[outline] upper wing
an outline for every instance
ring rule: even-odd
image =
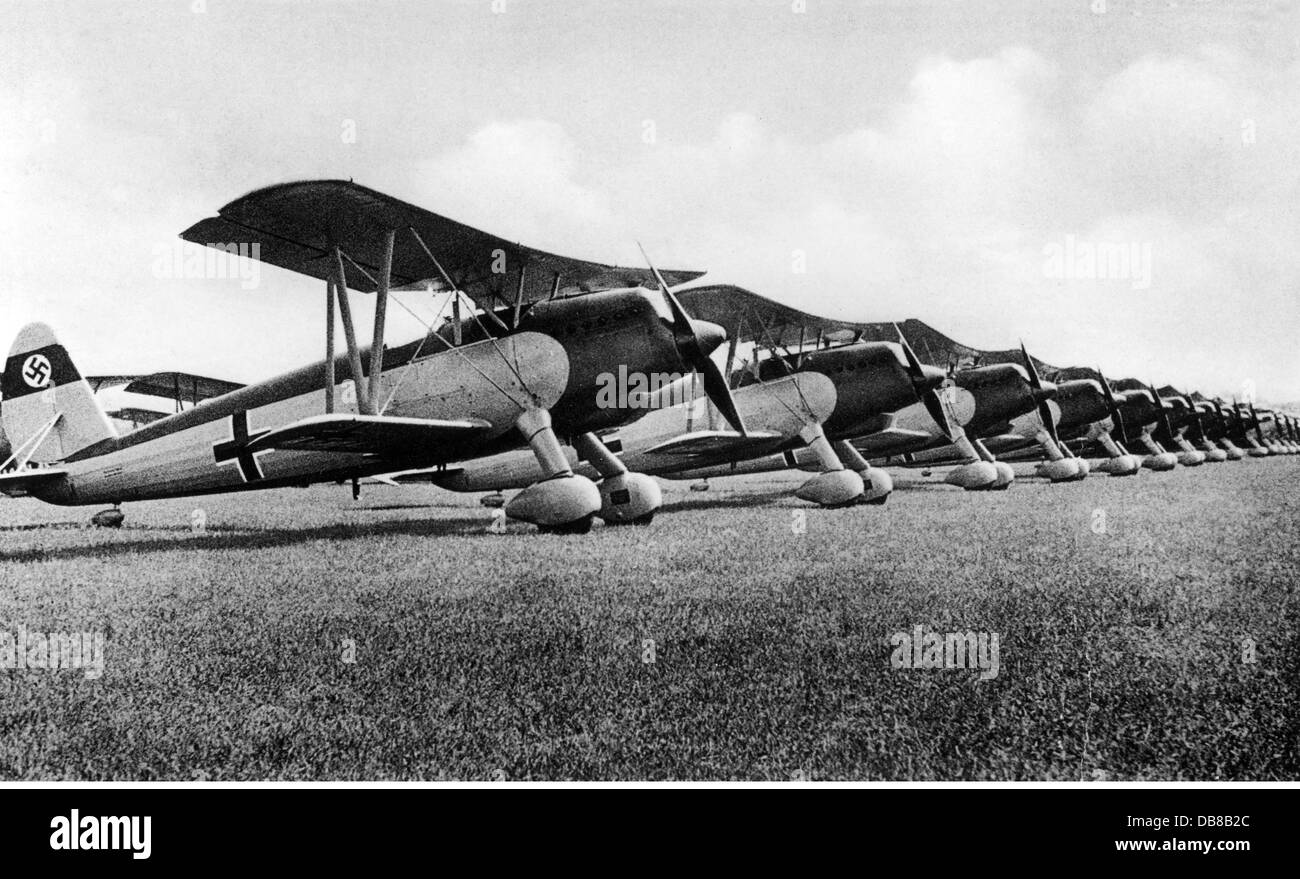
[[[761,345],[791,348],[801,343],[810,344],[819,339],[838,342],[856,341],[897,342],[899,329],[923,362],[935,365],[968,364],[978,361],[984,352],[954,341],[920,320],[910,319],[900,322],[858,322],[828,319],[801,311],[732,285],[706,285],[676,292],[677,298],[693,317],[717,323],[742,342],[755,342]]]
[[[397,456],[426,453],[440,444],[460,442],[476,437],[492,429],[490,422],[476,419],[443,420],[338,414],[311,417],[268,432],[249,442],[248,451],[253,452],[268,450],[338,452],[374,455]]]
[[[97,393],[103,389],[122,387],[139,378],[139,376],[131,375],[104,375],[100,376],[87,376],[85,377],[93,392]]]
[[[138,425],[147,424],[168,417],[169,413],[129,406],[105,412],[110,418],[132,422]]]
[[[127,392],[189,402],[194,404],[241,389],[244,385],[238,383],[180,372],[162,372],[146,375],[121,375],[87,376],[86,379],[94,392],[109,388],[119,388]]]
[[[862,328],[868,325],[819,317],[766,298],[734,285],[710,285],[675,291],[684,308],[695,318],[717,323],[740,342],[756,342],[763,345],[795,346],[802,341],[812,343],[818,335],[838,341],[858,338]],[[887,340],[897,341],[896,333]]]
[[[333,249],[336,245],[372,277],[368,278],[346,262],[348,287],[365,292],[375,291],[387,232],[396,230],[391,280],[392,288],[428,282],[435,290],[447,289],[444,280],[421,245],[422,239],[459,289],[484,308],[513,303],[523,274],[523,304],[549,297],[616,288],[652,285],[654,278],[650,270],[613,266],[555,255],[514,243],[348,181],[324,180],[287,183],[256,190],[220,208],[218,216],[200,221],[181,234],[185,240],[225,250],[237,245],[257,245],[257,252],[244,254],[322,280],[334,273]],[[662,273],[669,284],[676,285],[699,277],[703,272],[671,271]]]
[[[1030,355],[1040,376],[1049,381],[1060,382],[1082,378],[1096,378],[1096,371],[1086,367],[1077,367],[1061,368],[1048,363]],[[1020,348],[978,352],[978,365],[1011,364],[1024,366],[1024,355]]]
[[[208,399],[230,393],[243,388],[244,384],[179,372],[161,372],[135,378],[122,389],[127,392],[186,401],[196,404]]]

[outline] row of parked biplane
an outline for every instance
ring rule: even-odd
[[[511,243],[350,182],[309,180],[251,192],[182,233],[187,241],[234,251],[325,281],[325,358],[298,370],[248,387],[179,373],[84,379],[47,325],[31,324],[18,333],[0,382],[0,491],[61,504],[99,504],[327,482],[426,482],[466,493],[520,489],[505,505],[505,514],[552,532],[582,532],[598,517],[610,524],[649,522],[663,501],[655,476],[691,480],[787,469],[809,471],[797,497],[829,507],[884,502],[894,487],[884,467],[941,468],[947,482],[970,491],[1007,489],[1016,477],[1010,462],[1032,462],[1034,475],[1056,483],[1080,480],[1094,470],[1117,476],[1300,451],[1300,421],[1287,413],[1106,377],[1093,368],[1054,368],[1019,350],[980,351],[957,344],[921,322],[859,323],[821,319],[733,286],[683,286],[701,273],[616,267],[558,256]],[[386,346],[387,310],[394,291],[430,291],[444,306],[422,339]],[[174,400],[171,415],[130,407],[107,413],[95,391],[102,386]],[[359,345],[348,290],[376,295],[371,343]],[[342,326],[344,351],[336,353],[336,327]]]

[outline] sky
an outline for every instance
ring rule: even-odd
[[[999,350],[1024,342],[1047,363],[1100,366],[1109,374],[1232,396],[1253,385],[1263,400],[1300,402],[1300,18],[1288,3],[1179,0],[724,2],[469,0],[462,2],[4,2],[0,39],[0,337],[35,319],[52,325],[85,374],[179,370],[251,382],[319,358],[323,351],[323,285],[270,266],[244,267],[245,277],[187,277],[178,233],[247,191],[290,179],[347,178],[515,241],[578,257],[639,266],[638,240],[660,266],[709,270],[701,282],[732,282],[809,312],[859,321],[922,319],[966,345]],[[416,336],[421,324],[400,309],[390,311],[390,342]],[[427,322],[438,310],[428,295],[406,292],[400,299]],[[363,320],[372,298],[354,295]]]

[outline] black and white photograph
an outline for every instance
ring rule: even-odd
[[[435,0],[192,0],[125,2],[0,1],[0,575],[0,779],[46,792],[371,787],[759,787],[1179,790],[1274,788],[1300,781],[1300,13],[1282,0]],[[1250,851],[1250,824],[1136,812],[1097,846],[1123,852],[1174,841],[1225,864]],[[67,800],[38,843],[75,864],[76,851],[111,848],[149,859],[148,824],[116,824]]]

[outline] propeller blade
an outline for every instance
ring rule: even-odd
[[[1022,355],[1025,362],[1026,369],[1029,374],[1031,385],[1036,389],[1041,389],[1041,379],[1033,360],[1028,354],[1023,341],[1021,341],[1021,345]]]
[[[719,368],[703,349],[690,317],[644,249],[638,241],[638,247],[658,283],[672,315],[672,328],[679,354],[684,363],[703,376],[706,396],[723,416],[734,430],[743,436],[747,436],[747,430],[737,410],[727,381]]]
[[[1112,389],[1108,381],[1098,368],[1097,372],[1111,416],[1115,430],[1118,431],[1121,437],[1125,436],[1125,432],[1122,415]]]
[[[748,432],[737,410],[726,379],[721,370],[712,360],[706,357],[700,365],[699,371],[703,374],[705,392],[710,401],[734,429],[743,436]]]
[[[659,271],[652,262],[643,247],[637,242],[638,247],[657,282],[669,306],[672,317],[674,334],[680,339],[690,338],[694,340],[694,332],[691,326],[689,316]]]
[[[1265,442],[1262,432],[1262,426],[1256,411],[1252,400],[1249,404],[1253,423],[1256,433],[1257,438],[1260,444],[1264,444]]]
[[[934,421],[940,432],[947,440],[952,441],[954,437],[954,432],[948,416],[947,410],[940,399],[938,390],[931,390],[921,394],[921,400]]]
[[[1052,440],[1058,447],[1061,445],[1054,418],[1049,405],[1047,401],[1043,401],[1038,404],[1038,414],[1043,425]]]
[[[1186,394],[1181,395],[1189,408],[1189,413],[1191,417],[1191,423],[1195,430],[1196,434],[1195,438],[1200,441],[1205,441],[1204,427],[1199,412],[1196,408],[1194,401]]]
[[[909,375],[915,384],[924,381],[925,377],[923,367],[912,348],[896,323],[894,327],[898,336],[899,342],[904,351]]]
[[[1041,423],[1051,439],[1058,447],[1061,445],[1057,431],[1054,418],[1047,400],[1040,400],[1037,404],[1037,410]],[[1042,382],[1033,360],[1028,354],[1022,340],[1021,345],[1022,353],[1026,368],[1029,375],[1030,383],[1034,390],[1042,390]]]
[[[1168,417],[1167,409],[1162,398],[1153,384],[1149,384],[1148,387],[1152,396],[1159,414],[1160,424],[1170,442],[1172,442],[1174,438],[1171,424]]]
[[[937,389],[925,389],[928,381],[919,359],[896,323],[894,324],[899,342],[904,352],[909,376],[918,395],[940,432],[947,440],[952,441],[954,432],[947,410],[944,406]]]

